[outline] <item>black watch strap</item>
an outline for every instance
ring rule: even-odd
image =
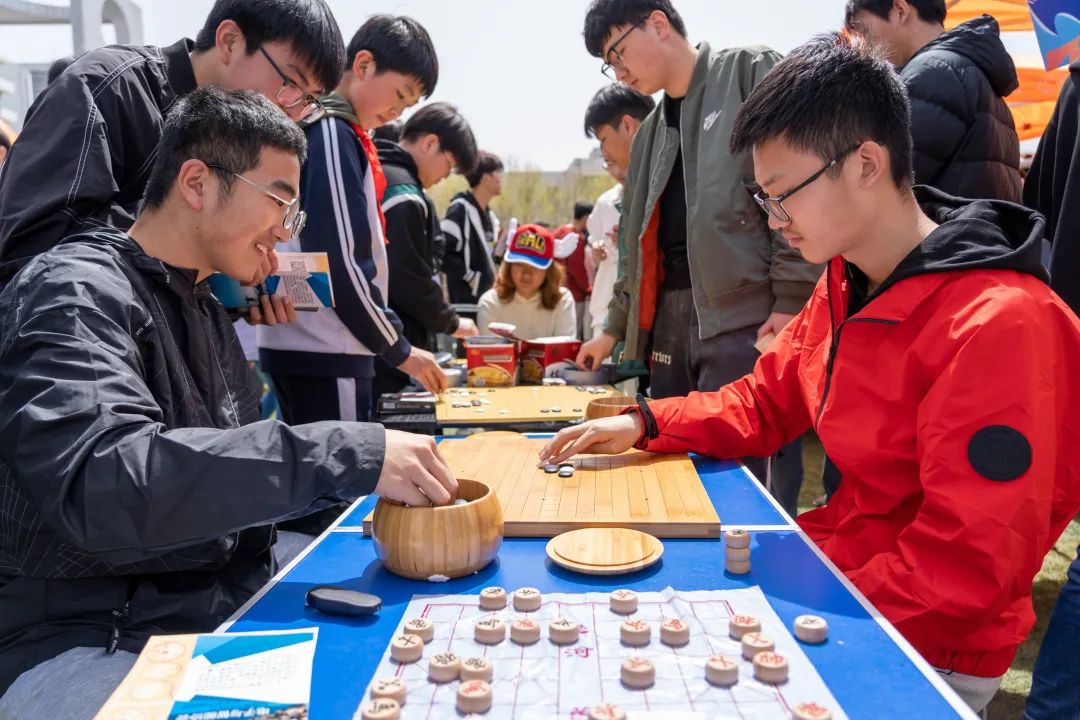
[[[643,423],[644,427],[644,437],[650,440],[658,438],[660,433],[654,416],[649,408],[647,400],[643,394],[639,393],[636,396],[636,400]]]

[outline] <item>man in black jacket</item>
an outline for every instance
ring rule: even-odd
[[[1022,178],[1019,169],[1019,142],[1011,112],[1003,99],[1019,87],[1015,66],[1000,39],[998,23],[987,15],[945,32],[946,0],[847,0],[846,26],[878,45],[898,68],[910,96],[916,183],[933,186],[954,196],[977,199],[996,199],[1021,202]]]
[[[477,329],[473,320],[459,317],[445,300],[442,288],[437,281],[436,247],[440,237],[440,223],[436,207],[425,191],[454,172],[470,173],[478,161],[476,143],[469,124],[454,106],[442,102],[428,104],[412,115],[401,131],[400,144],[384,140],[375,141],[387,181],[382,207],[387,226],[389,278],[389,306],[401,320],[405,336],[413,346],[434,352],[437,335],[441,333],[461,338],[476,335]],[[377,398],[384,393],[400,392],[409,382],[408,376],[377,358],[373,395]]]
[[[109,46],[85,53],[39,96],[30,110],[22,132],[0,180],[0,262],[17,261],[0,272],[1,283],[31,257],[45,251],[75,232],[104,227],[130,228],[154,158],[165,114],[178,98],[200,86],[255,90],[273,100],[295,119],[310,118],[322,112],[313,98],[337,85],[344,68],[344,42],[326,0],[217,0],[195,41],[184,39],[169,47]],[[269,273],[275,260],[273,252],[261,266],[260,277]]]
[[[431,440],[360,423],[322,423],[294,426],[259,419],[255,396],[245,383],[245,359],[227,316],[205,282],[214,271],[236,278],[250,277],[274,245],[301,230],[305,219],[296,194],[306,145],[302,131],[260,94],[204,88],[189,94],[171,110],[148,182],[143,212],[128,233],[101,227],[72,237],[26,264],[0,295],[0,690],[0,718],[90,718],[115,687],[151,634],[210,632],[255,593],[274,571],[275,522],[304,515],[372,492],[412,504],[446,504],[457,485]]]

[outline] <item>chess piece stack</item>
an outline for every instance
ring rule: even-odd
[[[748,574],[750,570],[750,533],[744,530],[727,530],[725,534],[725,568],[728,573],[738,575]]]

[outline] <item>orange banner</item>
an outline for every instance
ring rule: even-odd
[[[1022,68],[1016,68],[1021,86],[1008,97],[1007,101],[1011,104],[1039,102],[1056,102],[1062,87],[1068,75],[1068,69],[1065,68],[1048,72],[1040,68]]]
[[[993,15],[998,22],[1003,32],[1033,31],[1034,29],[1027,0],[946,0],[947,16],[945,26],[949,29],[985,14]]]
[[[1068,76],[1068,69],[1062,69],[1048,72],[1040,68],[1018,68],[1020,87],[1007,98],[1020,140],[1027,140],[1041,137],[1052,115],[1063,84]]]

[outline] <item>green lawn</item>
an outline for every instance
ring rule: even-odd
[[[1033,598],[1037,621],[1027,640],[1020,649],[998,693],[988,708],[988,720],[1016,720],[1022,717],[1025,701],[1031,686],[1032,669],[1053,608],[1066,576],[1068,566],[1076,556],[1076,550],[1080,542],[1080,517],[1071,523],[1044,561],[1043,566],[1034,583]],[[805,480],[800,499],[800,512],[811,508],[815,499],[823,494],[821,479],[822,447],[815,437],[804,444]]]

